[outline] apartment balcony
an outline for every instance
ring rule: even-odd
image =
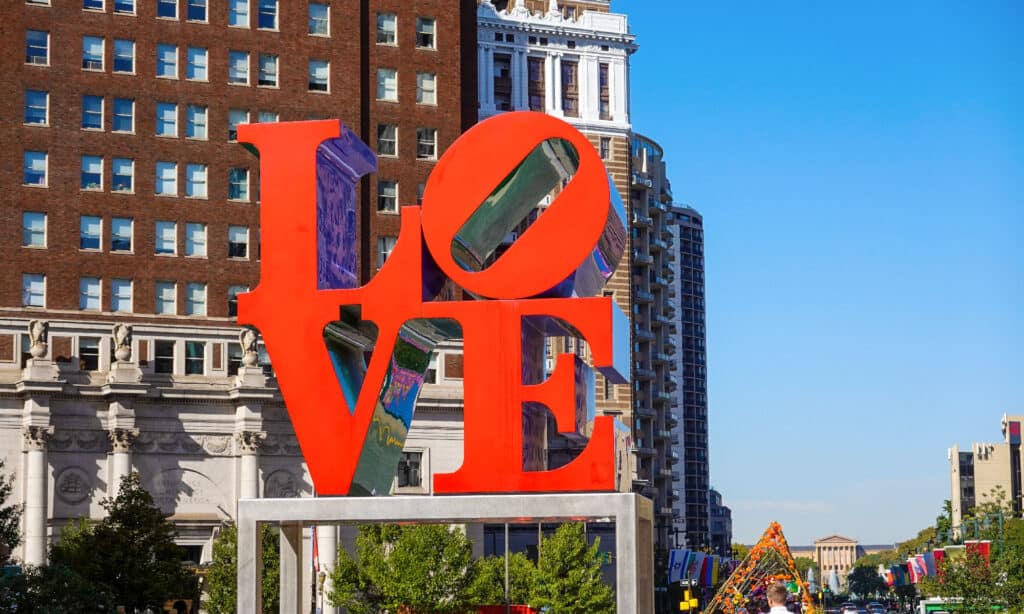
[[[655,441],[665,441],[669,440],[672,436],[672,432],[668,430],[663,429],[655,431]]]
[[[651,279],[651,283],[657,286],[663,287],[667,287],[669,283],[665,277],[656,275]]]
[[[657,210],[663,212],[668,212],[669,205],[665,203],[658,200],[653,201],[649,202],[649,207]]]
[[[660,239],[652,239],[650,242],[650,249],[652,252],[665,250],[668,248],[668,244],[664,241]]]
[[[657,390],[653,395],[653,400],[657,403],[663,404],[668,403],[672,400],[672,395],[668,392],[661,390]]]
[[[669,491],[668,496],[669,500],[675,502],[681,500],[680,491],[677,489],[673,489]]]
[[[649,228],[653,226],[654,222],[653,218],[638,213],[634,211],[632,217],[632,225],[636,227],[644,227]]]
[[[678,453],[674,451],[670,451],[666,456],[666,461],[670,464],[676,464],[680,462],[680,457]]]
[[[650,342],[655,340],[655,334],[651,331],[645,328],[637,328],[634,333],[635,339],[641,341],[646,341]]]
[[[642,290],[638,290],[634,292],[634,301],[638,303],[650,303],[654,300],[654,296],[652,293]]]
[[[650,254],[638,249],[634,249],[632,252],[633,256],[632,260],[634,265],[646,265],[648,266],[654,264],[654,259]]]
[[[660,233],[662,238],[668,240],[673,237],[671,227],[666,225],[660,229]]]
[[[655,352],[652,356],[652,361],[656,364],[666,364],[671,362],[671,357],[666,354],[662,352]]]
[[[636,417],[650,419],[656,419],[658,414],[652,407],[646,407],[642,405],[635,408],[634,415]]]
[[[651,447],[643,442],[638,441],[631,451],[639,456],[649,457],[653,457],[655,453],[655,449]]]
[[[653,380],[655,376],[655,371],[641,367],[636,367],[634,370],[634,374],[637,379],[642,380]]]
[[[665,423],[668,428],[673,428],[678,425],[679,422],[677,417],[673,413],[668,413],[665,417]],[[674,444],[678,445],[678,440],[673,442]]]
[[[660,507],[657,513],[658,516],[667,517],[673,517],[674,513],[672,507]]]

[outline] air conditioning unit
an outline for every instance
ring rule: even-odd
[[[545,370],[548,372],[553,372],[555,365],[555,358],[545,358]]]

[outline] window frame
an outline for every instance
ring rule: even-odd
[[[135,41],[128,39],[114,39],[112,47],[112,73],[117,74],[128,74],[132,75],[136,74]],[[119,42],[121,45],[121,61],[124,62],[124,47],[126,43],[130,51],[130,70],[118,69],[119,53]]]
[[[228,5],[228,27],[251,29],[251,6],[249,0],[229,0]],[[232,23],[233,18],[237,16],[244,16],[244,24],[238,23]],[[233,10],[237,6],[244,6],[244,13]]]
[[[156,18],[159,19],[173,20],[177,21],[180,17],[179,4],[178,0],[157,0],[156,5]],[[168,6],[173,6],[173,16],[165,15],[160,14],[161,7],[165,7]]]
[[[130,98],[124,98],[114,97],[112,101],[112,118],[111,133],[131,134],[135,134],[135,124],[134,120],[135,114],[135,100]],[[130,106],[130,112],[128,115],[130,126],[129,130],[124,130],[118,129],[118,117],[124,117],[124,113],[118,113],[118,102],[123,103],[127,102]]]
[[[83,35],[82,40],[82,70],[92,72],[105,72],[105,37],[100,37],[87,35]],[[100,44],[98,60],[92,59],[87,60],[86,51],[87,42],[90,42],[98,40]],[[98,61],[98,67],[94,66]]]
[[[387,68],[382,67],[377,69],[376,76],[376,100],[388,102],[399,102],[399,82],[397,69]],[[391,73],[393,80],[393,96],[388,96],[389,91],[387,87],[387,75],[384,73]]]
[[[155,129],[155,136],[166,138],[178,138],[178,103],[170,102],[156,101],[156,115],[154,127]],[[163,110],[169,109],[173,110],[173,121],[169,122],[161,118],[161,111],[163,107]],[[169,133],[160,132],[159,127],[169,125],[174,129]]]
[[[243,123],[249,123],[250,117],[250,112],[246,109],[237,109],[229,108],[228,113],[228,142],[237,142],[237,126]],[[236,112],[244,114],[244,120],[236,123],[232,123],[232,113]],[[232,132],[234,132],[234,136],[232,136]]]
[[[322,2],[309,2],[308,7],[308,17],[307,32],[309,36],[330,37],[330,4]],[[323,7],[325,12],[322,19],[313,15],[313,7]],[[325,23],[324,31],[322,32],[317,28],[313,24]]]
[[[185,347],[184,366],[184,375],[206,375],[206,365],[207,341],[187,340],[184,343]],[[198,347],[200,355],[196,356],[189,355]],[[194,366],[197,363],[201,366],[197,372]]]
[[[112,253],[134,253],[134,219],[122,217],[111,217],[110,242],[110,247],[109,251]],[[120,232],[122,225],[126,220],[128,226],[127,243],[127,249],[122,249],[118,241],[124,241],[124,235]]]
[[[178,255],[177,232],[177,222],[168,220],[156,220],[154,223],[154,256],[165,256],[172,257]],[[171,229],[170,247],[170,251],[161,251],[161,246],[165,240],[164,234],[161,229]]]
[[[228,84],[236,86],[250,86],[250,72],[251,54],[247,51],[229,50],[228,59]],[[240,66],[236,63],[244,57],[244,69],[240,70]],[[239,76],[236,77],[237,72]]]
[[[307,90],[312,93],[330,93],[330,60],[309,59],[307,66]],[[326,73],[322,89],[320,87],[321,83],[316,77],[314,63],[321,65]]]
[[[79,277],[79,311],[87,311],[98,312],[102,311],[102,279],[98,277]],[[95,301],[95,307],[89,306],[92,301]]]
[[[417,72],[416,91],[416,104],[435,106],[437,105],[437,73],[425,72]],[[425,86],[428,80],[428,76],[432,87],[428,90]],[[431,95],[431,100],[427,101],[427,93]]]
[[[80,191],[103,191],[104,187],[104,178],[105,162],[103,156],[99,156],[90,154],[81,154],[80,159]],[[90,171],[89,174],[97,176],[97,183],[85,184],[87,171],[86,166],[87,162],[98,163],[98,172]]]
[[[22,273],[22,307],[27,308],[35,308],[46,309],[46,292],[47,278],[46,274],[40,273]],[[38,281],[41,286],[41,290],[35,294],[31,282]],[[31,298],[38,294],[39,298],[39,304],[35,304]]]
[[[49,127],[49,91],[45,90],[24,89],[23,124],[29,126]],[[42,121],[30,121],[32,114],[38,115],[39,108],[37,101],[30,101],[30,96],[41,94],[43,98],[42,113]]]
[[[154,191],[156,196],[173,197],[177,197],[179,193],[178,188],[178,163],[173,161],[156,160],[155,163],[155,178]],[[173,191],[166,192],[160,191],[161,183],[167,181],[161,178],[161,167],[165,170],[170,169],[173,173]]]
[[[392,254],[397,242],[398,237],[389,235],[378,236],[377,246],[376,263],[377,270],[379,270],[390,256]]]
[[[134,308],[133,295],[133,280],[124,278],[112,278],[110,285],[110,311],[113,313],[133,313]],[[122,301],[127,301],[127,309],[120,309]],[[127,287],[127,297],[118,292]]]
[[[209,50],[205,47],[192,47],[190,46],[186,48],[186,76],[185,80],[200,82],[209,82]],[[203,72],[203,77],[190,76],[198,73],[199,69]]]
[[[377,151],[378,156],[398,158],[399,154],[399,142],[398,140],[399,132],[397,124],[378,124]],[[384,151],[385,147],[382,147],[382,143],[388,143],[389,141],[392,145],[390,153]],[[393,133],[391,139],[387,138],[386,131],[390,130]]]
[[[103,131],[105,128],[105,97],[87,94],[83,94],[81,104],[82,111],[80,125],[80,129],[92,131]],[[87,117],[95,117],[98,116],[99,122],[99,127],[86,125],[86,121]],[[86,104],[87,100],[91,103],[98,100],[99,104],[99,110],[91,109],[87,109]]]
[[[185,170],[185,193],[183,197],[193,199],[208,199],[209,191],[209,165],[202,163],[187,163]],[[196,178],[192,177],[192,172],[201,173],[201,177],[197,174]],[[200,186],[201,190],[197,190]]]
[[[416,160],[436,161],[438,156],[438,137],[437,139],[438,130],[434,128],[421,127],[417,129],[417,141]],[[431,150],[428,156],[421,153],[423,151],[422,147],[424,143],[429,143]],[[429,134],[431,138],[428,141],[423,138]]]
[[[280,75],[279,71],[280,63],[280,57],[276,54],[259,53],[257,57],[257,78],[256,82],[257,86],[266,88],[279,89],[280,85]],[[273,72],[264,72],[264,59],[273,59]],[[264,83],[264,74],[274,77],[272,83],[267,79],[268,83]]]
[[[203,317],[207,317],[207,284],[204,282],[186,282],[185,303],[185,310],[184,315],[188,316]],[[199,296],[201,300],[194,300],[194,291],[199,291],[195,296]]]
[[[48,188],[48,151],[28,150],[23,150],[23,175],[22,186]],[[27,176],[30,170],[35,171],[35,164],[30,164],[30,154],[40,154],[43,167],[40,175],[42,181],[31,183],[27,182]],[[37,159],[33,155],[33,162]]]
[[[76,354],[79,359],[79,370],[91,372],[100,370],[101,337],[81,336],[77,338],[77,350]]]
[[[249,190],[250,184],[250,170],[245,167],[231,167],[228,173],[228,193],[227,200],[234,202],[250,202]],[[234,196],[233,194],[235,185],[242,186]],[[241,181],[237,180],[240,176],[244,179]]]
[[[386,12],[378,12],[376,15],[375,41],[377,45],[390,46],[398,46],[398,37],[397,14]],[[389,16],[392,28],[389,30],[386,26]],[[382,41],[382,34],[384,39]]]
[[[432,17],[416,16],[416,49],[437,50],[437,28],[436,19]],[[431,30],[429,34],[422,32],[420,27],[428,23],[430,24]],[[421,36],[430,36],[430,45],[425,45],[421,44]]]
[[[134,194],[134,172],[135,168],[134,159],[130,158],[114,157],[111,161],[111,192],[118,194]],[[127,189],[118,189],[118,178],[127,176],[123,174],[118,174],[118,164],[123,164],[127,162],[129,170],[128,176],[128,185]]]
[[[154,285],[154,313],[157,315],[177,315],[177,282],[165,280],[155,280]],[[161,289],[169,290],[170,298],[170,303],[167,302],[168,299],[162,295]],[[165,306],[165,309],[161,310],[161,305]],[[157,352],[154,351],[154,357]]]
[[[208,0],[185,0],[185,21],[192,23],[209,23],[209,4]],[[194,5],[199,6],[201,5],[203,16],[200,20],[191,16],[191,11]]]
[[[79,232],[79,251],[99,252],[102,251],[103,239],[103,219],[101,216],[89,215],[80,215]],[[95,226],[95,232],[91,231]],[[94,242],[95,246],[89,246]]]
[[[208,229],[207,224],[198,222],[187,222],[185,225],[185,243],[183,256],[187,258],[208,258]],[[194,237],[192,231],[198,231]]]
[[[25,64],[37,66],[50,66],[50,31],[26,29],[25,48]],[[34,34],[41,34],[45,36],[45,41],[42,47],[43,51],[43,55],[33,54],[30,53],[31,50],[40,48],[38,44],[34,45],[30,42],[30,36]],[[36,61],[33,59],[42,57],[42,61]]]
[[[137,15],[137,0],[113,0],[113,14],[118,15],[130,15],[134,16]],[[129,11],[118,8],[123,5],[127,5],[131,7]]]
[[[186,123],[185,138],[188,140],[199,140],[203,141],[208,140],[208,130],[209,110],[206,105],[188,104],[186,107]],[[198,133],[201,128],[201,134]]]
[[[392,214],[399,214],[399,181],[391,179],[378,179],[377,186],[377,213]],[[386,184],[393,186],[393,195],[385,195],[384,188]],[[391,207],[382,206],[386,199],[390,199],[393,203]]]
[[[257,30],[275,31],[279,31],[280,25],[280,2],[277,0],[257,0]],[[269,7],[272,5],[273,11],[272,16],[273,22],[273,26],[263,26],[263,17],[265,12],[264,7]]]
[[[156,78],[177,80],[179,77],[179,48],[177,44],[163,43],[158,43],[156,49],[156,70],[155,74]],[[162,52],[166,52],[168,49],[173,50],[173,61],[169,62],[162,60]],[[168,66],[173,67],[173,74],[161,74],[161,67]]]
[[[22,234],[21,247],[25,247],[37,249],[45,249],[47,246],[47,232],[48,216],[46,212],[32,211],[22,211]],[[42,220],[42,229],[35,228],[35,224],[29,225],[30,219],[34,221]],[[40,240],[36,243],[36,237]]]
[[[227,313],[228,317],[233,317],[237,318],[237,296],[240,294],[249,292],[250,290],[249,286],[241,285],[229,285],[227,293],[228,300],[227,303]]]
[[[249,260],[251,255],[250,246],[250,230],[248,226],[229,225],[227,231],[228,255],[228,259],[235,260]],[[237,250],[233,247],[237,245],[244,247],[244,255],[232,254]],[[243,234],[241,236],[244,241],[233,241],[233,235],[239,232]]]

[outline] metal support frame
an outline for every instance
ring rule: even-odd
[[[436,523],[526,523],[612,519],[616,523],[617,611],[623,613],[650,614],[654,612],[653,585],[653,511],[651,501],[633,493],[582,493],[578,494],[538,494],[357,498],[245,499],[238,501],[238,593],[237,606],[239,614],[261,612],[261,583],[262,561],[260,525],[269,523],[281,526],[281,590],[280,613],[299,614],[305,569],[302,553],[302,527],[307,525],[403,522]]]

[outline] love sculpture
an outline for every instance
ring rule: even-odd
[[[259,150],[261,177],[261,277],[257,289],[238,297],[239,322],[261,330],[288,413],[319,495],[381,495],[390,488],[432,351],[445,339],[462,338],[464,355],[464,458],[459,470],[434,476],[434,493],[604,492],[615,490],[614,429],[612,417],[596,417],[588,443],[574,460],[554,470],[524,470],[523,404],[541,404],[553,414],[560,433],[578,433],[587,418],[586,396],[580,386],[589,368],[572,354],[562,354],[548,379],[523,377],[543,336],[572,334],[588,341],[594,365],[613,383],[626,383],[629,371],[628,320],[611,298],[599,296],[624,252],[626,240],[623,207],[596,150],[584,136],[565,122],[542,114],[523,112],[499,115],[468,130],[446,151],[429,177],[421,206],[402,207],[399,241],[375,277],[358,287],[359,238],[355,188],[361,177],[376,170],[375,154],[339,121],[240,125],[239,140]],[[558,192],[552,202],[509,247],[504,239],[528,219],[545,196]],[[434,300],[446,282],[470,294],[470,300]]]

